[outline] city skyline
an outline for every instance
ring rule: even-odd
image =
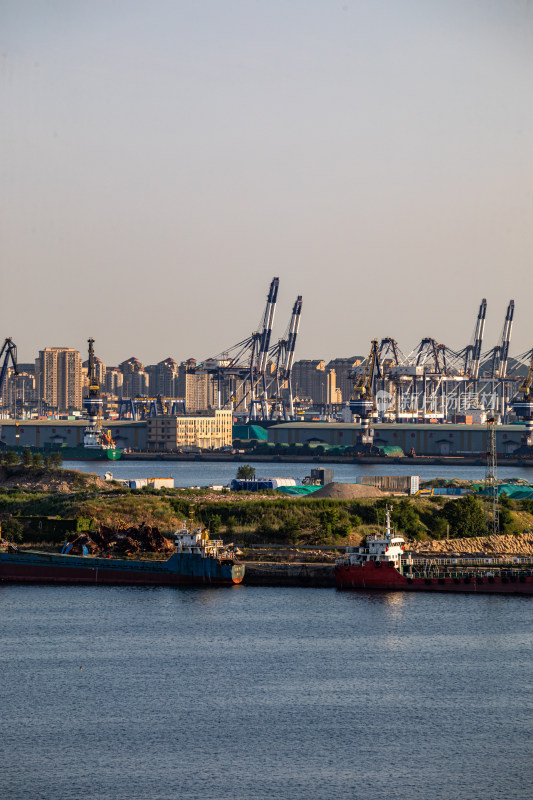
[[[114,361],[105,357],[105,353],[109,348],[106,342],[100,341],[94,337],[96,358],[108,366],[117,366],[133,358],[138,359],[144,366],[155,365],[171,358],[179,364],[191,359],[201,363],[223,351],[200,355],[193,342],[187,350],[182,349],[181,353],[169,350],[164,355],[162,350],[151,359],[143,359],[140,353],[132,352],[126,355],[127,350],[123,349]],[[359,347],[355,346],[348,352],[333,353],[329,350],[325,355],[326,345],[320,351],[301,353],[303,336],[300,329],[296,345],[295,360],[323,360],[327,363],[336,359],[345,359],[353,357],[367,357],[372,338],[382,339],[386,337],[386,333],[373,335],[365,343],[361,342]],[[472,343],[478,306],[472,309],[471,328],[465,341],[461,341],[455,330],[455,337],[450,326],[450,336],[440,340],[429,332],[423,333],[407,347],[402,341],[398,341],[399,347],[406,356],[413,352],[415,348],[426,335],[454,350],[450,343],[453,339],[458,342],[457,351]],[[492,320],[488,303],[487,322],[483,339],[482,354],[487,353],[498,344],[503,330],[504,316],[509,302],[500,302],[498,310],[502,319]],[[88,337],[75,336],[75,340],[79,345],[64,341],[50,345],[41,342],[37,344],[37,352],[45,347],[64,347],[73,348],[79,351],[84,362],[86,358]],[[520,303],[512,331],[510,357],[514,358],[527,352],[519,350],[516,344],[517,339],[523,342],[524,338],[517,334],[520,330]],[[29,352],[26,344],[15,341],[19,363],[33,363],[36,357]],[[276,318],[273,328],[271,342],[274,343],[286,333],[286,326],[281,329]],[[250,335],[253,330],[243,331],[243,338]],[[528,351],[533,349],[533,338],[527,347]],[[254,330],[259,331],[259,323]],[[463,327],[467,328],[466,321]]]
[[[4,0],[0,12],[3,41],[0,222],[3,265],[4,333],[17,343],[20,361],[30,360],[45,343],[85,350],[86,339],[94,335],[101,360],[114,364],[134,354],[145,364],[167,357],[205,359],[230,347],[256,329],[272,274],[281,276],[274,337],[282,337],[296,295],[304,295],[297,358],[330,358],[366,354],[371,338],[394,337],[406,353],[427,335],[457,350],[469,343],[480,298],[488,297],[486,346],[497,344],[509,298],[518,300],[511,353],[527,351],[533,344],[527,321],[527,298],[532,297],[533,129],[533,6],[524,0],[396,2],[351,0],[329,5],[318,0],[206,3],[137,0],[54,2]]]

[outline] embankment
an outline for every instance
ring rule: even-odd
[[[330,587],[335,586],[334,569],[333,564],[301,563],[296,564],[275,562],[245,562],[246,567],[244,584],[254,586],[297,586]]]

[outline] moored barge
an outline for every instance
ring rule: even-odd
[[[0,582],[70,584],[145,585],[159,586],[228,585],[241,583],[244,576],[245,566],[236,562],[233,551],[223,545],[222,541],[211,541],[206,531],[185,529],[175,534],[175,552],[165,561],[70,555],[66,553],[46,553],[35,551],[22,551],[12,546],[6,546],[0,550]]]
[[[346,553],[337,559],[334,573],[337,587],[341,589],[364,589],[477,593],[533,594],[533,558],[475,557],[432,558],[414,556],[405,549],[405,540],[391,530],[390,509],[386,510],[387,523],[385,534],[367,537],[366,546],[346,548]]]

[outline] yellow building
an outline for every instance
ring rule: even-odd
[[[147,450],[154,450],[174,451],[188,447],[198,447],[204,449],[218,448],[232,445],[232,412],[228,410],[217,410],[211,415],[187,416],[162,416],[147,419]]]

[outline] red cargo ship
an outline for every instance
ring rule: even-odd
[[[533,558],[465,557],[427,558],[415,557],[405,550],[405,540],[392,532],[389,507],[386,516],[387,522],[385,534],[368,537],[366,547],[346,548],[346,554],[337,559],[335,567],[335,577],[338,589],[373,589],[384,590],[526,594],[533,594]]]

